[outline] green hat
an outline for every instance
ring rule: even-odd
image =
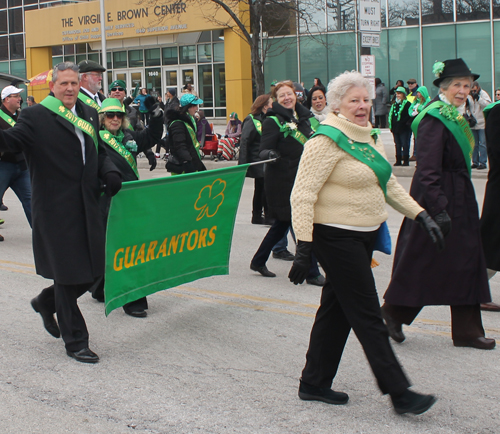
[[[99,113],[114,112],[118,112],[125,113],[125,109],[121,102],[118,99],[114,98],[106,98],[102,103],[102,105],[100,109],[99,108]]]
[[[121,87],[126,90],[126,83],[122,80],[115,80],[109,85],[109,89],[107,90],[111,91],[111,89],[117,87]]]
[[[400,92],[406,95],[406,89],[404,87],[400,86],[396,89],[396,92]]]

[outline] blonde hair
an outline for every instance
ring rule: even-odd
[[[330,81],[328,85],[328,89],[326,95],[328,106],[332,111],[339,110],[341,101],[348,91],[353,87],[363,87],[370,93],[372,89],[369,81],[358,72],[353,70],[354,71],[346,71]]]

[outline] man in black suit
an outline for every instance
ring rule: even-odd
[[[96,62],[89,60],[84,60],[78,63],[80,75],[80,93],[83,95],[79,98],[88,105],[97,109],[101,106],[105,96],[100,92],[102,88],[102,80],[103,74],[106,70],[105,68]],[[89,97],[92,101],[88,101]],[[87,98],[82,98],[83,96]]]
[[[105,147],[98,135],[99,126],[98,113],[78,99],[79,89],[78,66],[70,62],[55,65],[52,80],[49,84],[51,92],[41,103],[23,110],[15,126],[7,131],[0,131],[0,151],[23,151],[28,163],[32,187],[33,249],[37,274],[53,280],[54,284],[43,290],[31,303],[35,311],[41,314],[46,330],[56,338],[62,335],[68,355],[81,362],[94,363],[100,359],[89,348],[87,326],[76,302],[104,272],[104,260],[105,232],[99,206],[99,199],[102,189],[109,196],[116,194],[121,187],[121,175],[107,155]],[[58,324],[53,316],[57,312]]]

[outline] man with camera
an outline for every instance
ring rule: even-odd
[[[487,155],[485,135],[485,121],[483,113],[483,109],[492,102],[490,97],[486,91],[482,90],[477,81],[473,81],[470,94],[468,98],[468,103],[470,111],[476,122],[473,126],[474,120],[472,120],[471,127],[475,140],[475,145],[472,158],[472,168],[476,168],[479,170],[487,168]]]

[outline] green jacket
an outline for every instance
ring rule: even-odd
[[[415,98],[415,100],[411,105],[408,110],[409,114],[413,117],[413,113],[415,106],[417,106],[416,110],[420,113],[425,106],[431,101],[427,88],[424,86],[420,86],[417,90],[418,93],[419,91],[426,101],[422,104],[418,98]]]

